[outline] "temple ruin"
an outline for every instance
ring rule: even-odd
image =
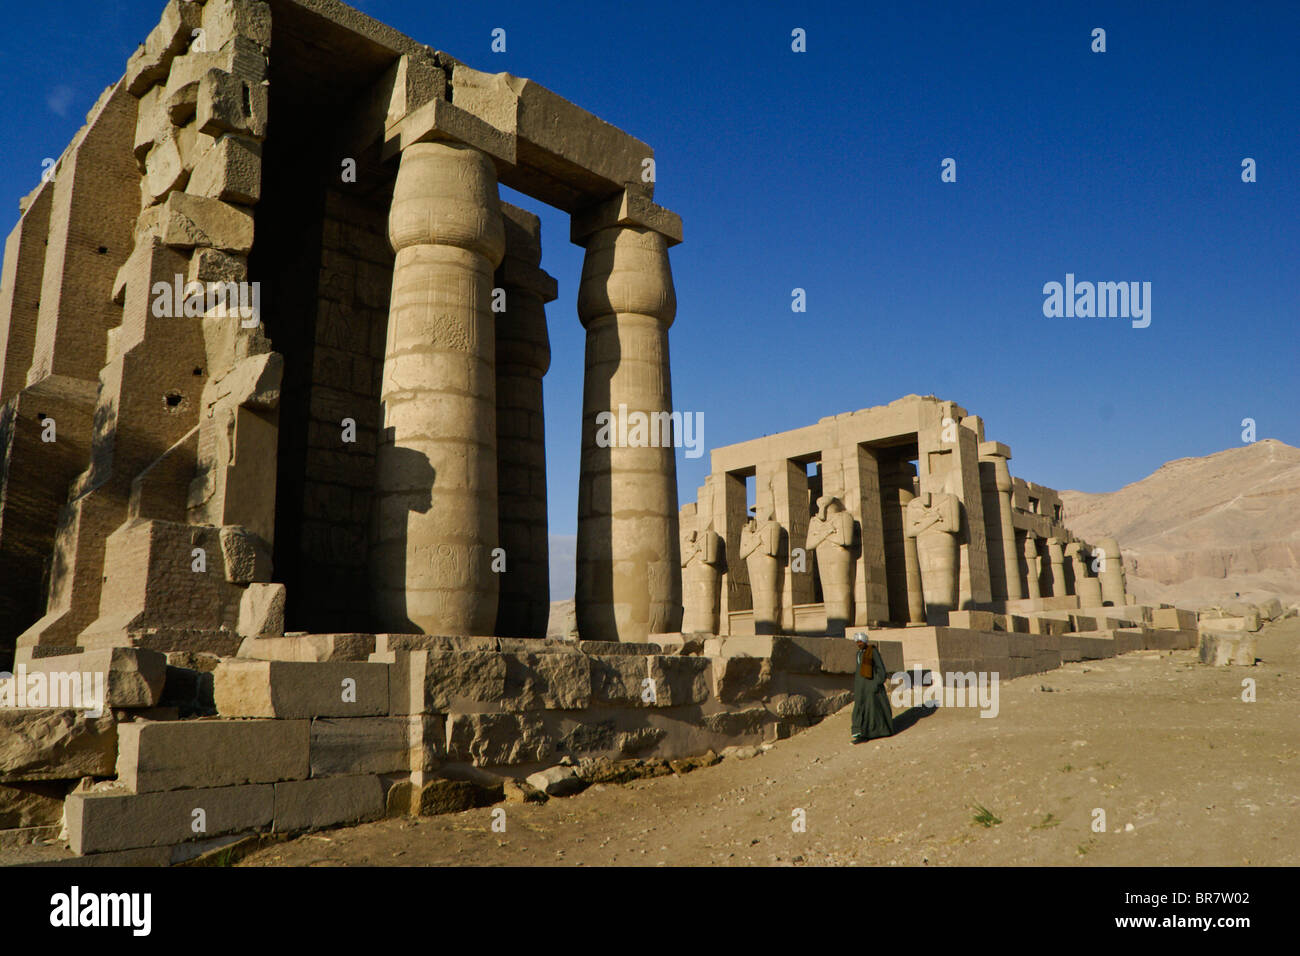
[[[17,840],[67,840],[72,851],[114,862],[175,863],[248,833],[286,833],[534,794],[519,783],[537,772],[617,780],[630,763],[677,760],[786,737],[838,710],[851,698],[855,631],[869,630],[891,668],[983,668],[1011,677],[1140,647],[1189,647],[1196,633],[1184,612],[1132,603],[1115,541],[1081,542],[1067,530],[1056,493],[1009,476],[1007,446],[985,440],[982,421],[951,402],[914,397],[713,452],[713,474],[680,516],[673,447],[621,447],[597,440],[596,416],[625,407],[649,414],[672,412],[668,333],[676,308],[668,250],[683,239],[680,217],[654,203],[653,149],[526,78],[480,72],[334,0],[174,0],[43,182],[21,202],[0,279],[0,672],[0,785],[0,831]],[[501,184],[570,214],[570,240],[586,249],[575,315],[587,331],[577,543],[577,641],[545,639],[549,592],[542,382],[550,363],[546,308],[561,291],[543,269],[539,218],[498,198]],[[100,686],[100,707],[54,699],[76,677],[80,690]]]

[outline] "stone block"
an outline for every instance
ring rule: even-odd
[[[1116,652],[1114,640],[1108,636],[1090,635],[1076,635],[1076,644],[1082,660],[1097,660],[1115,656]]]
[[[185,160],[193,156],[197,131],[188,127],[181,128],[171,127],[161,134],[146,155],[143,188],[149,204],[158,201],[173,190],[184,189],[191,176],[191,168]]]
[[[446,713],[457,702],[489,703],[501,701],[505,695],[507,665],[503,654],[489,651],[398,651],[392,666],[392,714]]]
[[[124,80],[128,93],[139,98],[151,87],[166,79],[172,60],[184,50],[191,41],[193,31],[201,25],[202,7],[187,0],[170,0],[159,21],[128,61]]]
[[[408,723],[409,765],[412,772],[432,771],[438,769],[446,752],[446,718],[441,715],[411,715],[406,718]]]
[[[386,814],[386,791],[378,776],[366,774],[353,776],[336,776],[274,784],[274,814],[273,831],[280,833],[294,832],[343,825],[352,825],[380,819]]]
[[[192,249],[196,247],[210,247],[244,256],[251,250],[254,231],[253,217],[248,210],[209,198],[172,190],[162,203],[151,207],[140,215],[136,228],[137,244],[146,236],[155,236],[166,245],[180,249]]]
[[[255,784],[218,788],[180,790],[133,794],[123,788],[70,794],[65,803],[65,814],[70,848],[78,855],[136,848],[166,846],[248,830],[259,830],[271,826],[274,810],[274,784]]]
[[[214,698],[218,712],[225,717],[273,717],[283,719],[326,717],[353,717],[386,715],[389,710],[389,665],[365,662],[310,662],[225,660],[214,671]]]
[[[252,83],[242,78],[220,70],[209,70],[200,81],[197,94],[195,124],[200,132],[216,137],[224,133],[231,133],[259,140],[265,138],[268,115],[268,89],[265,83]]]
[[[647,655],[609,655],[602,654],[590,656],[593,700],[599,703],[629,704],[640,703],[644,692],[648,694],[646,681],[651,677]]]
[[[198,161],[188,181],[187,193],[244,205],[256,205],[260,197],[261,175],[261,144],[254,140],[232,135],[223,135]]]
[[[530,775],[526,779],[526,783],[533,788],[550,796],[557,797],[569,796],[580,792],[587,787],[586,781],[581,778],[573,767],[563,766],[555,766]]]
[[[0,782],[76,779],[87,776],[111,776],[114,772],[117,744],[117,723],[110,714],[93,719],[80,712],[67,709],[17,709],[0,706]]]
[[[202,720],[152,721],[138,720],[118,726],[117,781],[132,792],[140,793],[189,788],[209,788],[302,779],[308,776],[308,722],[304,720]]]
[[[1060,667],[1062,662],[1061,654],[1059,649],[1053,649],[1037,648],[1033,657],[1035,671],[1040,673]]]
[[[630,755],[642,754],[655,748],[667,735],[666,731],[657,727],[643,727],[623,732],[616,737],[614,748],[620,753]]]
[[[505,798],[503,783],[491,785],[469,780],[436,779],[418,786],[412,796],[411,814],[425,816],[457,812],[490,805]]]
[[[1035,650],[1035,644],[1032,636],[1026,633],[1013,632],[1007,631],[1007,655],[1014,658],[1032,658]]]
[[[1174,607],[1167,608],[1154,608],[1151,613],[1151,626],[1156,628],[1177,629],[1195,629],[1197,625],[1197,617],[1195,612]]]
[[[991,612],[966,610],[964,611],[949,611],[948,616],[947,626],[953,628],[962,628],[980,631],[994,631],[994,616]]]
[[[452,713],[448,718],[447,752],[448,759],[471,762],[476,766],[510,765],[542,762],[552,755],[556,744],[538,717],[526,713],[514,714],[478,714]]]
[[[751,657],[721,657],[713,659],[714,695],[722,703],[733,703],[744,700],[762,700],[771,693],[773,663],[770,658]]]
[[[1211,633],[1200,634],[1199,656],[1200,662],[1213,666],[1254,666],[1257,652],[1256,636],[1246,633]]]
[[[67,684],[78,674],[84,701],[101,680],[107,706],[117,709],[148,708],[159,704],[166,676],[166,656],[158,651],[125,647],[113,647],[28,660],[22,666],[28,678],[37,673],[44,674],[48,686]]]
[[[318,634],[271,637],[250,637],[242,642],[238,653],[238,657],[251,659],[306,662],[347,661],[366,662],[374,651],[375,635],[354,633],[356,634]]]
[[[656,655],[647,657],[652,690],[650,706],[665,707],[704,703],[709,698],[711,687],[710,675],[712,662],[709,658]]]
[[[375,638],[375,653],[391,662],[397,660],[390,655],[400,651],[496,651],[500,649],[500,639],[489,636],[453,636],[418,634],[377,634]]]
[[[232,583],[245,584],[268,581],[271,574],[271,557],[269,549],[259,536],[242,527],[226,526],[220,529],[219,538],[224,561],[226,579]]]
[[[412,720],[421,718],[380,716],[353,718],[319,718],[311,721],[310,742],[310,769],[312,777],[335,775],[380,774],[412,771]]]
[[[248,638],[270,637],[274,638],[283,634],[287,590],[285,585],[280,583],[250,583],[241,598],[237,626],[238,633]]]
[[[990,675],[997,673],[1000,680],[1007,680],[1013,677],[1012,659],[1008,657],[985,657],[978,662],[977,672],[981,671]]]
[[[559,709],[564,710],[581,710],[589,706],[592,693],[590,657],[579,653],[542,653],[538,654],[503,654],[506,670],[503,706],[509,710]]]
[[[606,641],[583,640],[576,642],[579,651],[590,656],[636,656],[641,657],[660,653],[662,649],[659,644],[649,643]]]
[[[852,674],[856,669],[856,643],[853,639],[827,638],[778,637],[757,639],[771,641],[771,654],[774,670],[796,673],[808,673]],[[853,629],[855,634],[859,629]]]
[[[267,49],[271,46],[272,22],[269,4],[256,0],[207,0],[203,8],[202,26],[209,49],[217,48],[237,37],[246,38]]]
[[[1189,649],[1197,647],[1199,642],[1199,634],[1197,630],[1177,630],[1166,628],[1157,628],[1143,627],[1144,649],[1155,650],[1174,650]]]
[[[63,802],[70,785],[67,781],[34,781],[17,783],[0,784],[0,831],[18,828],[45,827],[57,827],[61,824],[63,815]]]
[[[1123,654],[1144,649],[1145,644],[1142,627],[1134,628],[1117,628],[1112,631],[1116,654]]]
[[[764,724],[768,722],[771,716],[764,706],[754,706],[740,710],[724,711],[706,715],[703,719],[704,727],[711,732],[731,737],[762,734]]]

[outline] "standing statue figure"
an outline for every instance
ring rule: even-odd
[[[1121,552],[1117,541],[1113,536],[1099,539],[1097,552],[1100,559],[1098,571],[1103,606],[1123,606],[1127,603],[1126,594],[1126,585]]]
[[[755,634],[775,634],[780,628],[780,556],[782,528],[769,509],[750,517],[741,533],[739,557],[746,562],[752,598]]]
[[[1080,608],[1097,608],[1102,606],[1102,591],[1101,582],[1091,574],[1091,559],[1087,545],[1079,542],[1072,542],[1069,547],[1073,549],[1071,556],[1074,567],[1075,589]]]
[[[720,587],[725,545],[720,535],[715,532],[710,525],[702,531],[689,530],[681,535],[681,561],[683,582],[684,614],[682,629],[684,633],[701,632],[715,634],[719,633],[720,605]]]
[[[1032,599],[1038,599],[1042,597],[1040,580],[1041,574],[1041,559],[1039,555],[1036,536],[1032,532],[1026,533],[1023,551],[1025,561],[1028,590],[1028,597]]]
[[[1056,537],[1049,537],[1047,541],[1049,561],[1051,571],[1050,580],[1051,597],[1060,597],[1066,594],[1064,574],[1064,555],[1061,540]]]
[[[854,560],[852,550],[854,541],[855,521],[838,497],[822,496],[817,501],[817,513],[809,519],[805,548],[816,553],[829,634],[839,632],[852,624]]]
[[[913,499],[907,506],[905,535],[916,539],[927,622],[936,623],[949,611],[957,609],[959,565],[958,537],[961,519],[960,502],[956,495],[947,492],[935,493],[926,492]]]

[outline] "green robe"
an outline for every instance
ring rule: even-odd
[[[862,677],[860,671],[863,649],[858,648],[854,684],[854,704],[852,713],[851,730],[854,739],[872,739],[894,735],[891,705],[885,683],[888,676],[878,649],[872,644],[872,679]]]

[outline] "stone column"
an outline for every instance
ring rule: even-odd
[[[494,270],[503,257],[504,239],[494,167],[483,152],[454,142],[426,142],[409,145],[402,153],[390,214],[389,239],[396,254],[381,391],[383,422],[376,462],[376,520],[371,539],[372,606],[379,629],[463,635],[494,632],[499,582],[490,565],[498,537],[494,327],[490,308]]]
[[[1125,588],[1122,559],[1119,545],[1114,537],[1099,539],[1097,554],[1102,559],[1099,563],[1099,577],[1102,596],[1102,603],[1120,607],[1126,604]]]
[[[1023,552],[1025,561],[1028,592],[1028,597],[1032,599],[1042,598],[1040,581],[1041,561],[1038,553],[1037,538],[1032,532],[1027,532],[1024,539]]]
[[[1051,596],[1056,597],[1066,596],[1064,561],[1063,549],[1061,539],[1051,536],[1047,541],[1049,560],[1051,571],[1051,580],[1050,584]]]
[[[587,330],[577,540],[576,614],[579,632],[587,640],[644,641],[651,633],[676,631],[681,627],[682,608],[674,447],[662,447],[664,438],[656,416],[672,410],[667,331],[675,316],[676,304],[664,235],[647,227],[618,223],[578,237],[586,249],[578,300],[578,316]],[[638,419],[649,422],[637,442],[631,429]]]
[[[1015,532],[1012,519],[1013,509],[1012,495],[1013,484],[1008,465],[1011,456],[1008,446],[995,442],[985,442],[980,445],[981,484],[985,489],[985,509],[991,578],[994,585],[994,600],[1020,600],[1024,595],[1020,578]],[[1004,584],[1005,594],[999,596],[996,585],[999,580]],[[986,472],[991,472],[991,481],[985,483],[983,479]]]
[[[1095,608],[1101,606],[1102,598],[1101,585],[1097,578],[1091,577],[1089,565],[1090,561],[1087,546],[1076,542],[1070,545],[1074,550],[1071,557],[1074,565],[1075,592],[1078,597],[1080,608]]]
[[[500,588],[496,632],[500,636],[545,638],[549,612],[549,568],[543,382],[551,360],[544,304],[556,298],[556,281],[541,269],[540,222],[535,215],[502,202],[506,241],[505,256],[496,275],[497,287],[503,291],[505,308],[495,316],[499,535],[500,545],[505,551],[506,571],[498,576]]]

